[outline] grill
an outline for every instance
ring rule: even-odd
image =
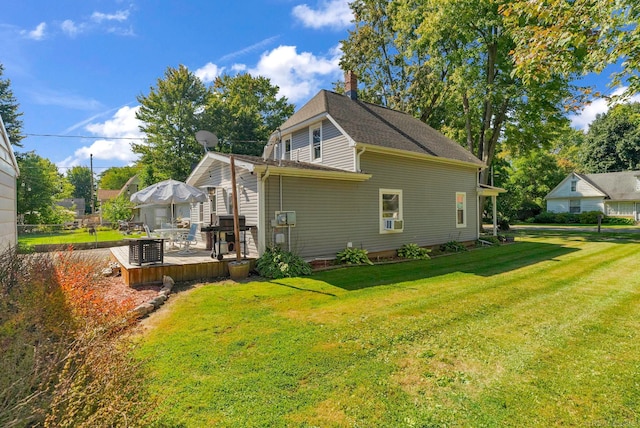
[[[218,218],[218,224],[219,230],[233,230],[234,224],[234,220],[233,215],[219,215]],[[239,226],[241,229],[245,227],[245,215],[238,215],[239,222]]]

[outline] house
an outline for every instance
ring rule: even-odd
[[[17,195],[16,184],[19,173],[19,169],[10,141],[1,116],[0,117],[0,251],[17,245]]]
[[[279,245],[307,259],[330,257],[349,246],[367,249],[371,253],[391,252],[408,243],[430,246],[452,241],[475,241],[479,235],[479,194],[495,197],[502,189],[478,185],[478,171],[486,166],[461,146],[408,114],[357,100],[357,79],[348,73],[345,95],[322,90],[287,120],[271,138],[262,157],[235,155],[239,214],[245,216],[246,225],[255,226],[245,239],[254,254],[261,254],[269,245]],[[232,213],[230,158],[228,154],[208,152],[187,179],[187,183],[207,190],[211,199],[192,212],[192,221],[208,225],[211,213],[218,216]]]
[[[547,202],[547,210],[558,213],[562,212],[577,213],[592,211],[600,211],[608,216],[625,217],[640,221],[640,171],[625,171],[621,172],[587,174],[571,173],[552,190],[545,198]]]
[[[76,218],[80,218],[84,216],[86,207],[86,202],[84,198],[66,198],[55,202],[55,204],[64,208],[70,211],[74,212]]]

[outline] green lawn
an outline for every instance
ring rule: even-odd
[[[133,235],[125,235],[121,232],[116,230],[97,230],[95,235],[90,235],[85,227],[80,229],[58,231],[47,233],[36,233],[20,234],[18,238],[19,245],[30,246],[44,244],[60,244],[83,243],[117,241],[126,238],[137,237],[141,234]]]
[[[594,236],[536,236],[518,237],[518,243],[424,261],[327,271],[309,278],[235,284],[207,285],[177,294],[149,320],[151,327],[141,338],[139,353],[150,369],[148,388],[158,399],[158,414],[164,426],[310,426],[407,427],[442,426],[637,426],[640,422],[640,240]]]

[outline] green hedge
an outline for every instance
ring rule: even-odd
[[[529,221],[533,223],[558,224],[598,224],[598,216],[602,215],[602,224],[619,225],[635,225],[634,219],[604,216],[600,211],[590,211],[577,214],[569,213],[555,213],[546,211],[537,215]]]

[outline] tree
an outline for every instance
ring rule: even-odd
[[[93,182],[90,168],[81,166],[73,166],[67,173],[67,178],[74,187],[73,193],[72,194],[73,198],[81,198],[85,200],[85,213],[91,213],[92,199],[95,196],[92,187]]]
[[[570,86],[566,79],[554,77],[542,82],[526,83],[513,76],[514,64],[510,56],[513,40],[505,28],[498,4],[491,0],[357,0],[352,3],[356,24],[343,46],[342,68],[354,70],[368,88],[363,91],[363,99],[384,104],[414,115],[462,144],[490,167],[500,144],[507,145],[511,151],[523,152],[547,144],[554,135],[554,130],[566,121],[562,104],[570,95]],[[489,168],[481,173],[481,182],[488,183]]]
[[[213,95],[209,105],[214,119],[213,128],[222,144],[221,151],[232,152],[238,154],[260,155],[271,133],[294,113],[294,106],[287,101],[286,97],[277,97],[279,87],[272,86],[269,79],[261,76],[253,77],[249,74],[240,74],[235,76],[226,75],[216,78],[213,87]]]
[[[109,190],[120,190],[126,184],[129,179],[137,174],[139,167],[125,166],[123,167],[111,167],[107,169],[100,175],[99,184],[99,188]]]
[[[530,150],[526,155],[513,159],[510,165],[507,181],[498,183],[507,190],[507,194],[501,195],[498,199],[500,210],[503,214],[511,219],[525,220],[536,215],[546,207],[544,197],[561,181],[565,178],[569,171],[560,168],[556,156],[547,150],[541,149]]]
[[[187,178],[193,167],[203,156],[203,147],[195,140],[195,133],[201,129],[209,129],[212,120],[207,107],[211,94],[200,80],[184,66],[180,65],[177,69],[169,67],[164,74],[164,79],[158,79],[156,88],[152,87],[148,96],[141,95],[137,98],[141,106],[135,117],[144,123],[140,128],[146,135],[147,139],[145,143],[132,143],[132,151],[140,155],[139,164],[145,165],[149,173],[140,177],[144,186],[156,182],[147,180],[162,180],[170,178],[183,181]]]
[[[54,205],[55,200],[71,197],[73,187],[66,178],[62,175],[51,161],[32,152],[18,153],[16,157],[21,173],[17,180],[17,214],[24,216],[24,224],[47,224],[58,223],[60,219]]]
[[[107,220],[114,223],[118,222],[120,220],[127,220],[131,218],[133,206],[130,201],[126,195],[121,195],[113,199],[104,203],[101,208],[103,217]]]
[[[592,123],[586,136],[582,152],[583,163],[587,172],[598,173],[640,169],[640,103],[632,103],[630,104],[620,104],[613,107],[606,113],[598,115]]]
[[[12,144],[18,147],[22,147],[21,141],[24,137],[22,134],[22,128],[23,124],[20,118],[23,113],[18,111],[19,105],[10,88],[11,83],[9,79],[1,79],[4,71],[4,66],[0,63],[0,113],[10,140]]]
[[[626,95],[640,92],[640,77],[637,73],[640,69],[640,9],[637,4],[637,0],[546,0],[542,3],[522,0],[505,3],[501,11],[505,19],[507,27],[513,36],[514,42],[512,53],[516,63],[515,73],[522,77],[525,82],[534,81],[543,81],[558,75],[569,77],[587,74],[591,72],[600,73],[607,65],[620,63],[622,70],[613,75],[612,87],[626,82],[629,86]]]

